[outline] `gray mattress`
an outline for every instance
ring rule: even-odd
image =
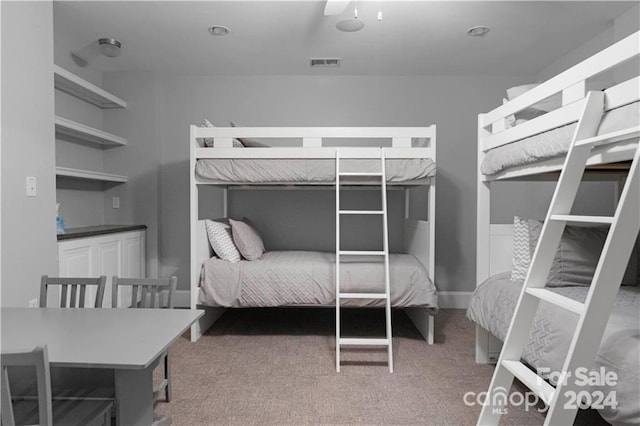
[[[640,287],[623,286],[619,290],[614,307],[604,334],[594,367],[598,371],[602,367],[617,374],[617,383],[612,387],[607,386],[596,388],[606,394],[615,390],[618,408],[606,408],[599,410],[603,418],[613,424],[619,425],[640,424]],[[577,316],[543,301],[536,315],[529,339],[523,353],[523,359],[534,368],[548,368],[556,373],[561,370],[577,320]],[[478,287],[473,294],[466,316],[504,342],[522,285],[511,281],[508,271],[490,278]],[[589,288],[584,286],[555,287],[550,289],[580,302],[585,300]],[[594,388],[584,390],[594,391]]]
[[[333,183],[335,179],[335,160],[330,159],[199,159],[196,164],[196,175],[201,178],[209,179],[216,182],[248,184],[255,183]],[[386,176],[388,182],[406,182],[435,176],[436,166],[432,159],[426,158],[422,159],[386,159]],[[343,168],[349,171],[379,171],[379,160],[360,160],[353,163],[358,168]],[[343,160],[340,165],[348,164],[348,160]],[[251,149],[269,149],[267,148],[247,148]]]
[[[301,305],[335,305],[335,254],[326,252],[298,251],[271,251],[265,253],[261,259],[250,261],[243,260],[236,263],[227,262],[214,257],[205,262],[202,269],[199,296],[199,304],[210,306],[233,307],[259,307]],[[437,310],[437,292],[424,267],[414,256],[405,254],[390,254],[391,305],[395,307],[426,307],[434,314]],[[380,261],[366,261],[360,256],[341,256],[341,289],[345,292],[384,292],[383,265]],[[383,306],[384,300],[349,299],[344,301],[343,306]]]
[[[577,123],[568,125],[550,130],[521,140],[504,145],[488,151],[481,165],[481,172],[485,175],[492,175],[513,167],[526,165],[552,158],[565,155],[568,150]],[[640,124],[640,102],[635,102],[615,109],[604,114],[601,124],[598,130],[598,135]]]

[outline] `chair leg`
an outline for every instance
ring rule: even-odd
[[[165,398],[167,402],[170,402],[171,398],[171,375],[169,358],[169,354],[168,351],[165,355],[164,360],[164,373],[166,382],[165,393]]]

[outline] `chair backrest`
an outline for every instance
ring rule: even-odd
[[[169,278],[119,278],[115,275],[112,280],[112,308],[118,307],[118,289],[124,286],[129,286],[131,291],[129,299],[126,295],[122,305],[131,308],[167,308],[172,309],[174,306],[174,299],[177,283],[177,277],[173,276]],[[167,292],[166,298],[162,297],[165,291]]]
[[[73,308],[77,307],[84,308],[87,288],[91,286],[95,286],[95,302],[93,307],[97,308],[101,308],[103,304],[104,293],[106,285],[106,276],[101,276],[97,278],[83,278],[51,277],[44,275],[41,280],[41,286],[39,307],[47,307],[47,298],[48,288],[52,286],[56,286],[60,287],[60,307],[64,308],[68,307]]]
[[[45,345],[44,347],[37,347],[32,351],[25,352],[3,353],[0,355],[1,365],[1,382],[0,386],[1,410],[1,414],[2,424],[8,426],[15,426],[15,421],[11,391],[9,383],[8,370],[11,367],[35,367],[37,381],[38,401],[38,425],[52,425],[53,420],[52,409],[52,401],[50,373],[47,349]]]

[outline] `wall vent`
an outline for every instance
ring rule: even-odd
[[[341,59],[339,58],[312,58],[311,57],[310,62],[311,67],[336,67],[340,66]]]

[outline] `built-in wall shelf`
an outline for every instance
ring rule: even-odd
[[[127,183],[128,177],[126,176],[106,173],[93,171],[62,167],[58,166],[56,169],[56,176],[70,178],[86,180],[116,183]]]
[[[80,141],[89,143],[102,145],[106,147],[117,146],[123,146],[127,144],[127,140],[124,138],[81,124],[61,117],[55,116],[55,127],[56,133],[72,137]]]
[[[55,88],[81,99],[94,105],[104,109],[113,108],[127,108],[127,102],[121,99],[99,87],[72,73],[54,64],[54,82]]]

